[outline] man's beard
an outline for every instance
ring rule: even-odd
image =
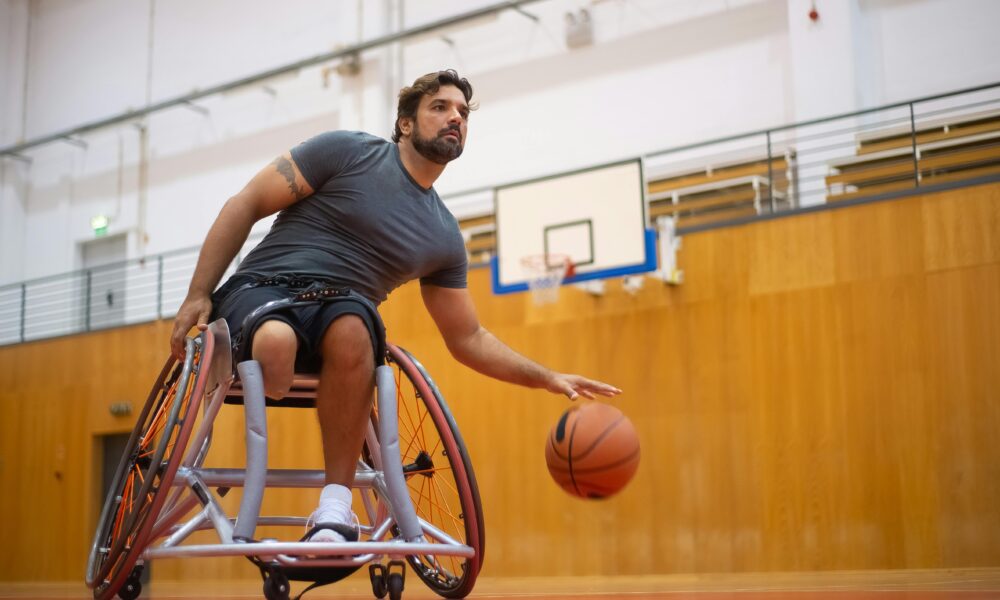
[[[445,165],[449,162],[457,158],[462,154],[463,146],[460,139],[452,140],[445,139],[441,134],[452,129],[461,137],[461,132],[458,128],[446,128],[440,131],[436,137],[430,138],[423,138],[415,121],[414,123],[412,141],[413,146],[417,152],[427,159],[437,164]]]

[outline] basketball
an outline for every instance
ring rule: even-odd
[[[545,455],[549,472],[556,483],[571,495],[588,499],[598,499],[610,497],[623,489],[636,472],[640,458],[640,447],[638,435],[633,424],[619,409],[604,403],[589,402],[572,407],[566,411],[552,429],[547,439]]]

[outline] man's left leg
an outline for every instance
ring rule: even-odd
[[[347,314],[336,319],[324,333],[320,347],[322,362],[316,403],[322,438],[327,484],[321,495],[320,505],[313,516],[313,523],[338,523],[350,526],[356,539],[355,518],[351,510],[351,489],[370,413],[374,387],[374,352],[368,327],[359,316]],[[343,541],[351,538],[342,527],[319,530],[310,538],[315,541]]]

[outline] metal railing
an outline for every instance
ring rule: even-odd
[[[690,180],[692,172],[709,172],[708,184],[688,194],[694,200],[706,199],[713,186],[721,193],[730,193],[739,185],[756,184],[759,193],[750,217],[730,217],[727,211],[733,207],[722,203],[700,213],[694,225],[686,226],[684,217],[679,217],[678,234],[747,221],[765,215],[836,203],[876,198],[891,192],[969,180],[1000,173],[1000,82],[859,111],[662,150],[645,156],[649,181]],[[755,164],[760,168],[740,181],[719,176],[728,166]],[[649,199],[656,204],[655,193]],[[684,202],[671,198],[680,206]]]
[[[758,219],[862,201],[872,201],[894,193],[947,182],[953,186],[994,177],[1000,180],[1000,82],[827,118],[808,121],[664,150],[643,156],[648,181],[663,188],[649,198],[652,205],[678,216],[677,234],[733,225]],[[183,299],[197,260],[198,246],[139,259],[135,259],[0,287],[0,346],[174,317]],[[488,196],[494,186],[447,195],[448,200],[461,201],[463,197]],[[263,236],[255,234],[244,246],[241,256]],[[697,185],[690,185],[692,172],[705,174]],[[482,211],[492,211],[492,203],[486,202]],[[738,191],[750,191],[749,202]],[[719,175],[733,168],[733,177]],[[726,204],[727,196],[739,200]],[[671,189],[671,177],[679,183]],[[227,275],[240,261],[239,255]]]
[[[115,262],[69,273],[49,276],[0,287],[0,346],[117,327],[173,317],[183,302],[201,247],[195,246],[144,258]],[[226,271],[226,278],[233,272],[248,249],[257,244],[263,236],[256,234],[249,238],[240,253]]]

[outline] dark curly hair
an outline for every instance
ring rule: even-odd
[[[454,85],[462,92],[471,111],[478,108],[471,100],[473,93],[472,87],[468,80],[459,76],[455,70],[449,69],[426,74],[416,79],[412,86],[401,88],[398,98],[397,114],[392,141],[398,143],[402,135],[399,124],[401,118],[415,118],[420,101],[423,96],[437,93],[442,85]]]

